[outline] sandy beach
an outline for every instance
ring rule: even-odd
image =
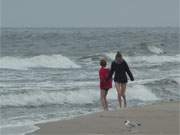
[[[35,125],[41,128],[32,134],[35,135],[91,135],[132,135],[130,134],[137,135],[178,135],[180,134],[179,127],[179,118],[180,114],[179,110],[180,104],[179,102],[170,102],[166,103],[160,103],[152,105],[148,105],[143,107],[135,107],[122,109],[114,111],[106,111],[79,117],[69,120],[65,120],[56,122],[52,122],[41,124]],[[142,124],[140,126],[136,126],[130,129],[125,126],[124,123],[125,120],[129,120],[130,122],[134,122]]]

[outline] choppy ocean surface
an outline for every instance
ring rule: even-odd
[[[0,52],[0,129],[2,135],[21,135],[37,129],[33,124],[44,122],[71,118],[77,116],[95,112],[101,111],[101,105],[99,99],[99,81],[98,74],[100,58],[105,57],[108,59],[108,67],[114,58],[116,52],[121,51],[131,70],[135,78],[134,82],[129,81],[127,89],[127,98],[129,106],[136,106],[149,104],[157,102],[173,100],[180,101],[180,41],[179,43],[180,34],[178,28],[63,28],[2,28],[0,38],[1,41]],[[118,105],[115,88],[110,91],[108,97],[110,109],[117,109]]]

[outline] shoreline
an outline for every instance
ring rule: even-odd
[[[180,101],[169,101],[171,102],[166,102],[156,103],[151,105],[147,105],[140,107],[135,107],[123,108],[118,110],[112,111],[106,111],[89,114],[73,118],[74,119],[56,121],[52,122],[43,123],[39,124],[34,125],[40,128],[34,132],[25,134],[28,135],[83,135],[114,135],[118,134],[123,135],[131,134],[140,135],[179,135],[180,133],[179,124],[180,124],[179,120],[180,114],[179,107],[180,109]],[[129,120],[132,122],[137,122],[141,124],[141,126],[137,126],[129,130],[129,128],[125,127],[124,122],[125,120]]]

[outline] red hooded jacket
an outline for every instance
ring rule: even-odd
[[[107,89],[112,88],[112,79],[110,79],[107,81],[106,81],[109,75],[110,71],[108,68],[101,67],[99,70],[99,74],[100,84],[100,89]]]

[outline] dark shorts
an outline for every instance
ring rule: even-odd
[[[102,89],[100,90],[108,91],[110,89]]]
[[[127,82],[116,82],[114,83],[123,84],[127,84]]]
[[[126,83],[129,82],[125,79],[114,79],[114,82],[119,83]]]
[[[121,83],[127,83],[128,82],[127,77],[126,75],[122,76],[115,76],[114,78],[114,82]]]
[[[109,89],[100,89],[102,90],[106,93],[104,94],[107,95]]]

